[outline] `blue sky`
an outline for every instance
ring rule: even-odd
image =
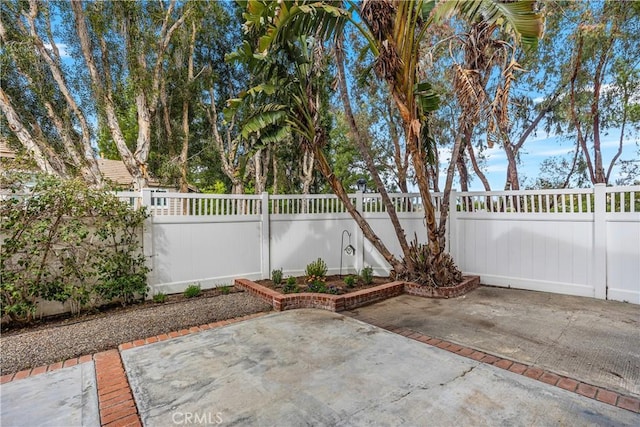
[[[545,159],[555,156],[563,156],[572,158],[576,143],[564,137],[553,135],[547,135],[543,130],[536,136],[531,136],[525,143],[521,151],[521,162],[518,168],[521,186],[523,186],[523,179],[526,178],[531,185],[540,172],[540,165]],[[506,181],[507,161],[505,152],[500,146],[496,145],[492,148],[485,151],[486,161],[484,165],[485,174],[490,183],[492,190],[502,190]],[[601,135],[601,142],[605,171],[617,150],[620,134],[620,129],[613,129],[606,135]],[[626,132],[627,136],[623,145],[623,151],[621,159],[638,159],[637,153],[639,140],[637,135]],[[440,184],[443,189],[450,151],[441,149],[441,169]],[[484,191],[483,185],[470,169],[472,180],[469,185],[470,191]],[[617,167],[612,174],[612,182],[617,178]],[[455,182],[454,187],[460,189],[459,183]]]
[[[565,156],[571,158],[575,147],[575,142],[566,138],[553,135],[546,135],[543,130],[536,136],[531,136],[524,145],[521,151],[521,163],[518,169],[522,184],[522,178],[526,177],[530,180],[534,180],[539,175],[541,162],[552,156]],[[493,190],[499,190],[503,189],[506,177],[507,164],[506,155],[503,149],[497,145],[486,151],[486,174]],[[617,150],[620,136],[620,129],[611,129],[607,135],[601,134],[601,143],[605,172]],[[623,145],[623,151],[621,159],[637,159],[637,148],[638,140],[637,136],[626,132],[627,136]],[[483,190],[482,182],[475,178],[470,184],[470,190]],[[612,181],[616,180],[618,167],[612,174]]]

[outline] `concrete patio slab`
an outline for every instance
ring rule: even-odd
[[[640,396],[640,305],[531,291],[489,287],[482,287],[462,297],[447,300],[421,298],[404,295],[352,311],[343,313],[370,323],[408,329],[523,363],[536,366],[592,384],[629,395]]]
[[[0,416],[0,423],[3,427],[20,426],[96,426],[100,424],[94,362],[86,362],[78,365],[7,383],[0,386],[1,401]]]
[[[122,351],[122,357],[143,424],[147,426],[162,426],[178,424],[264,425],[293,426],[310,425],[640,425],[640,415],[624,410],[414,341],[342,315],[318,310],[305,309],[272,314],[244,322]]]

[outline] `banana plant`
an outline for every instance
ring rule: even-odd
[[[471,22],[481,21],[513,34],[524,46],[533,46],[542,34],[543,21],[535,0],[508,2],[493,0],[365,0],[361,2],[345,1],[284,0],[276,3],[264,0],[250,0],[245,2],[246,8],[244,15],[246,32],[258,35],[257,41],[251,50],[252,58],[266,58],[281,54],[288,44],[297,37],[308,36],[323,40],[340,39],[346,25],[353,25],[368,42],[367,47],[375,58],[372,69],[379,78],[386,82],[404,124],[406,141],[416,175],[417,184],[423,201],[429,251],[432,261],[434,281],[441,286],[451,284],[459,274],[444,252],[444,229],[436,224],[436,214],[426,172],[428,162],[434,162],[434,146],[429,137],[427,116],[438,108],[438,98],[429,81],[418,79],[418,64],[421,49],[429,42],[429,29],[456,16]],[[366,236],[398,273],[408,270],[408,278],[415,266],[405,254],[405,263],[399,262],[370,230],[369,224],[352,214]],[[341,195],[340,186],[336,185],[336,194]],[[321,170],[327,167],[319,161],[318,165]],[[406,239],[405,235],[398,235],[398,239]],[[325,175],[332,176],[329,169]]]

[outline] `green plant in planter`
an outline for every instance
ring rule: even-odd
[[[365,285],[369,285],[374,282],[373,281],[373,271],[372,267],[368,266],[363,268],[360,275]]]
[[[309,292],[320,293],[326,293],[327,289],[326,285],[323,281],[319,280],[314,280],[314,281],[308,284],[307,287]]]
[[[336,295],[340,294],[339,293],[339,288],[335,285],[329,285],[326,290],[326,293]]]
[[[283,272],[282,268],[278,269],[274,269],[272,272],[272,280],[275,285],[279,285],[282,283],[283,277]]]
[[[312,262],[307,265],[305,270],[307,278],[307,283],[312,283],[318,281],[324,282],[328,269],[326,263],[320,258],[316,259],[318,260]]]
[[[353,288],[354,287],[356,282],[356,278],[353,276],[348,276],[344,278],[345,285],[349,288]]]
[[[295,293],[299,292],[299,288],[296,284],[296,278],[294,277],[288,277],[286,283],[283,288],[284,293]]]
[[[183,294],[185,298],[191,298],[199,296],[201,292],[201,286],[198,284],[193,284],[188,286],[185,290]]]
[[[154,294],[152,299],[154,303],[163,303],[165,302],[167,298],[167,294],[161,292],[156,294]]]

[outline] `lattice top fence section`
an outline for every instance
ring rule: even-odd
[[[536,190],[485,192],[465,192],[457,194],[457,210],[462,212],[511,213],[593,213],[595,209],[595,198],[594,189],[574,189],[570,190]],[[640,186],[632,186],[630,187],[609,187],[605,188],[606,200],[606,212],[615,213],[631,213],[640,212]]]
[[[155,215],[188,216],[215,216],[220,215],[246,216],[262,214],[262,207],[265,202],[270,215],[329,214],[347,214],[346,206],[335,195],[327,194],[302,195],[231,195],[152,192],[146,193],[147,201],[137,192],[121,192],[116,194],[120,199],[136,207],[144,205]],[[593,189],[575,189],[571,190],[539,190],[453,193],[450,208],[465,213],[539,213],[555,214],[566,213],[593,213],[595,208],[595,195]],[[606,202],[606,211],[613,213],[640,213],[640,185],[629,187],[609,187],[605,188]],[[388,210],[380,194],[375,193],[349,194],[350,201],[364,214],[384,213]],[[424,209],[420,195],[416,192],[405,194],[389,194],[390,200],[398,213],[422,213]],[[432,199],[436,212],[440,211],[443,197],[441,193],[432,193]]]
[[[640,186],[635,186],[631,187],[608,187],[606,190],[607,195],[606,204],[606,208],[607,212],[616,213],[640,213]]]
[[[517,191],[467,193],[460,193],[458,199],[458,210],[464,212],[519,213],[594,213],[594,197],[593,190],[587,189],[579,189],[568,192],[558,192],[558,190]]]

